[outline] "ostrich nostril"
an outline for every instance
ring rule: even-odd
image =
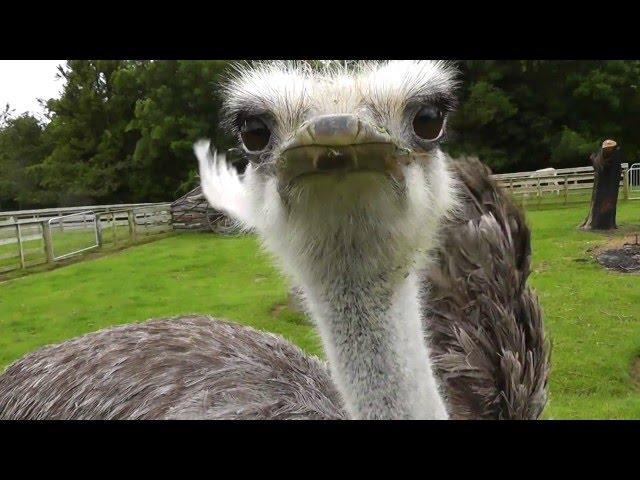
[[[341,152],[330,151],[320,155],[316,158],[314,163],[317,170],[319,171],[323,171],[346,170],[354,166],[353,157],[349,154]]]

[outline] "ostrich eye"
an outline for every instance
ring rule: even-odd
[[[432,106],[424,106],[417,113],[413,121],[413,126],[415,134],[419,137],[425,140],[435,140],[441,135],[445,117],[444,113],[436,107]]]
[[[247,150],[252,152],[263,150],[269,142],[271,133],[264,121],[257,117],[250,117],[245,120],[240,130],[240,133],[242,141]]]

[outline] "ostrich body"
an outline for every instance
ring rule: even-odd
[[[59,344],[40,349],[12,365],[0,380],[0,418],[57,419],[308,419],[345,418],[339,396],[332,383],[325,364],[316,358],[305,354],[296,346],[275,335],[204,316],[185,316],[122,326],[91,333]]]
[[[445,132],[446,116],[453,104],[454,70],[439,61],[361,63],[354,68],[332,67],[317,71],[305,64],[264,63],[252,68],[240,68],[224,87],[226,124],[238,137],[249,163],[242,181],[206,143],[196,144],[203,190],[212,206],[226,212],[243,226],[255,230],[293,283],[303,289],[305,306],[319,331],[328,365],[273,335],[205,317],[187,317],[119,327],[91,334],[29,354],[11,365],[0,378],[0,418],[346,418],[369,419],[538,418],[545,403],[549,353],[536,300],[526,285],[529,265],[529,233],[518,210],[497,190],[481,163],[452,163],[437,147]]]

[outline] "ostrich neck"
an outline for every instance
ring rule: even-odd
[[[447,419],[447,414],[436,384],[422,330],[417,277],[414,272],[391,271],[354,278],[352,271],[336,272],[321,282],[306,287],[312,314],[318,326],[335,382],[342,395],[351,418],[360,419]]]

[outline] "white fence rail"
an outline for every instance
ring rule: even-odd
[[[158,203],[119,204],[107,205],[99,205],[68,207],[61,207],[40,209],[9,211],[0,211],[0,226],[5,222],[14,223],[21,221],[46,219],[61,216],[84,212],[94,212],[96,213],[123,210],[135,208],[140,208],[170,205],[166,202],[160,202]]]
[[[171,230],[171,215],[169,202],[154,204],[132,204],[35,210],[11,212],[0,212],[0,273],[46,263],[53,263],[102,246],[115,246],[133,243]],[[68,213],[65,215],[54,215],[59,212]]]
[[[558,197],[560,201],[567,202],[570,195],[589,193],[593,189],[594,175],[594,170],[592,166],[574,168],[556,169],[552,171],[537,171],[497,174],[491,176],[504,189],[515,196],[520,196],[524,198],[533,196],[539,199],[544,196],[554,195]],[[625,162],[622,166],[621,179],[622,199],[634,199],[633,192],[639,191],[640,187],[635,187],[640,181],[640,171],[632,170],[634,166],[630,167]],[[633,183],[637,177],[637,182]]]

